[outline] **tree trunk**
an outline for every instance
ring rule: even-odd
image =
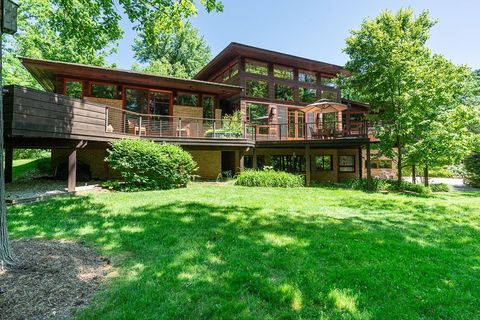
[[[5,194],[5,182],[4,159],[4,152],[3,154],[4,146],[3,121],[3,91],[2,80],[0,76],[0,267],[8,266],[10,267],[15,265],[15,259],[13,254],[11,248],[8,235],[6,215]],[[0,72],[1,74],[2,67],[1,60],[2,56],[1,45],[1,39],[0,41]],[[1,38],[1,32],[0,35]]]
[[[402,172],[402,147],[399,136],[397,136],[397,170],[398,184],[399,188],[401,187],[402,179],[403,179]]]
[[[425,187],[428,187],[429,185],[429,176],[428,165],[425,165],[424,170],[424,183]]]
[[[416,166],[414,165],[412,165],[412,183],[416,184]]]

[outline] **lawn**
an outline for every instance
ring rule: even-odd
[[[11,237],[69,238],[86,243],[110,258],[119,271],[98,296],[97,303],[77,316],[81,319],[107,319],[130,318],[155,319],[461,319],[480,319],[480,193],[462,193],[440,194],[427,198],[396,194],[372,194],[338,189],[316,188],[283,189],[251,188],[197,183],[186,189],[143,193],[105,193],[53,200],[32,205],[13,207],[8,209]]]
[[[21,178],[27,174],[41,173],[45,173],[49,170],[50,162],[50,158],[40,158],[36,159],[21,159],[13,161],[12,174],[14,180]]]

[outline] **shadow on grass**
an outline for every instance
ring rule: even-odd
[[[478,251],[480,247],[478,228],[459,218],[457,213],[474,214],[469,206],[454,210],[446,206],[404,201],[397,205],[388,199],[348,199],[337,206],[351,213],[336,217],[322,214],[293,214],[287,210],[266,215],[262,208],[234,205],[217,205],[193,201],[170,202],[153,205],[127,207],[124,212],[115,212],[98,200],[87,197],[63,198],[30,206],[13,208],[10,212],[10,226],[13,237],[53,237],[78,239],[94,245],[101,251],[112,256],[115,264],[120,267],[120,274],[100,297],[100,302],[81,314],[79,318],[183,318],[187,319],[238,318],[272,319],[281,318],[326,318],[365,319],[456,318],[460,313],[465,319],[479,316],[478,302],[480,298]]]

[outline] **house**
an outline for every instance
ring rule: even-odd
[[[52,148],[52,166],[57,172],[68,171],[69,187],[73,190],[78,162],[91,178],[106,179],[115,174],[104,161],[109,141],[127,137],[178,144],[191,153],[199,168],[198,175],[205,179],[214,179],[222,174],[233,174],[244,169],[271,166],[276,169],[305,174],[307,181],[339,181],[355,177],[364,177],[371,171],[373,175],[395,175],[391,160],[382,158],[369,162],[372,129],[364,118],[369,110],[368,105],[342,98],[341,93],[332,80],[338,74],[348,75],[347,71],[339,66],[236,43],[231,43],[192,79],[185,79],[71,63],[24,58],[19,58],[24,66],[38,81],[45,91],[15,86],[6,86],[4,92],[5,105],[4,110],[7,182],[11,176],[12,148]]]

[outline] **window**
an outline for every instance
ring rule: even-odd
[[[317,98],[317,90],[315,89],[306,88],[300,87],[299,90],[299,98],[301,102],[310,103],[314,102]]]
[[[214,117],[214,97],[212,96],[203,96],[203,118],[208,119],[213,119]]]
[[[326,99],[332,101],[336,101],[337,99],[337,93],[331,91],[327,91],[323,90],[321,92],[321,97],[322,99]]]
[[[125,106],[126,110],[138,113],[147,114],[148,112],[148,90],[137,89],[127,88],[125,91]]]
[[[274,169],[274,170],[290,172],[294,173],[298,173],[305,172],[305,156],[295,155],[271,155],[271,165]]]
[[[294,87],[288,86],[287,85],[275,84],[275,99],[277,100],[290,101],[294,101]]]
[[[269,116],[269,106],[265,104],[258,104],[248,103],[247,106],[247,121],[248,121],[253,124],[268,124]]]
[[[339,172],[344,172],[346,173],[351,172],[355,172],[355,156],[347,155],[349,156],[339,156],[338,158],[338,162]]]
[[[232,78],[238,74],[239,72],[239,68],[238,63],[235,63],[230,69],[230,78]]]
[[[112,99],[116,99],[117,97],[117,90],[116,85],[104,84],[96,83],[92,83],[90,89],[90,94],[92,97],[103,98]]]
[[[252,155],[245,155],[244,158],[244,167],[246,168],[253,169],[253,159],[254,159]],[[257,169],[263,169],[265,161],[264,163],[264,161],[265,157],[262,155],[258,155],[256,156],[257,162]]]
[[[321,155],[315,157],[315,165],[317,170],[325,171],[329,171],[333,170],[333,159],[332,155]]]
[[[268,64],[266,63],[250,60],[246,60],[246,62],[245,66],[246,72],[261,75],[268,75]]]
[[[294,76],[294,72],[292,68],[285,67],[276,65],[274,67],[274,77],[284,79],[293,80]]]
[[[379,165],[377,161],[375,160],[371,160],[370,163],[370,168],[373,169],[378,169],[379,167]],[[365,161],[365,167],[368,168],[368,161]]]
[[[321,85],[327,86],[329,87],[336,88],[337,86],[335,82],[334,78],[330,77],[323,77],[322,75],[321,80]]]
[[[196,107],[198,104],[198,97],[196,94],[180,93],[179,93],[177,97],[177,104],[183,106],[189,106]]]
[[[252,80],[247,80],[246,83],[246,93],[248,96],[255,97],[264,98],[268,98],[268,82],[264,81]]]
[[[315,73],[306,71],[299,71],[299,77],[298,75],[299,81],[304,82],[308,82],[310,83],[315,82],[317,81],[317,77]]]
[[[65,95],[71,97],[80,99],[82,97],[83,81],[68,81],[68,79],[65,83]]]
[[[392,160],[379,160],[379,168],[382,169],[392,169]]]

